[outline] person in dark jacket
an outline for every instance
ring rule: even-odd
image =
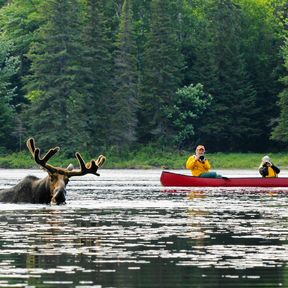
[[[270,157],[266,155],[266,156],[263,157],[261,163],[259,167],[259,172],[262,176],[263,177],[277,177],[280,172],[280,169],[272,163]]]

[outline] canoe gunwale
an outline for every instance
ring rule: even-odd
[[[288,187],[288,177],[267,178],[259,177],[240,177],[210,178],[198,177],[182,174],[180,174],[168,171],[162,171],[160,179],[161,184],[166,187],[170,186],[177,187]]]

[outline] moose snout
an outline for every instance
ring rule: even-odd
[[[61,204],[65,204],[66,198],[66,189],[62,188],[57,188],[54,190],[54,194],[51,200],[51,203],[59,205]]]

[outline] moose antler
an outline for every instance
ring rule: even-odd
[[[105,156],[101,155],[99,156],[97,160],[92,159],[91,161],[86,164],[85,163],[82,157],[79,152],[76,152],[75,155],[80,165],[80,170],[71,170],[73,171],[67,170],[65,171],[65,175],[69,176],[67,177],[77,176],[81,176],[89,173],[92,174],[99,176],[101,175],[97,173],[98,168],[102,166],[104,163],[106,159]]]
[[[78,161],[80,166],[80,170],[72,170],[59,167],[55,167],[47,163],[49,159],[57,153],[61,148],[57,147],[52,148],[45,154],[43,158],[40,157],[40,149],[35,147],[35,141],[33,138],[29,138],[26,144],[36,163],[38,164],[52,174],[56,173],[68,176],[68,177],[85,175],[89,173],[99,176],[101,175],[97,173],[98,168],[102,166],[106,159],[103,155],[100,155],[97,160],[92,159],[91,161],[86,164],[83,159],[79,152],[76,152],[75,155]]]

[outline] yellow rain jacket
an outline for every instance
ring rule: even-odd
[[[260,165],[259,170],[260,174],[264,177],[270,178],[277,177],[278,177],[278,173],[280,173],[280,169],[272,164],[272,168],[271,166],[267,167],[262,167],[264,166]]]
[[[198,176],[202,174],[202,173],[209,172],[209,169],[212,167],[207,159],[205,159],[204,163],[198,160],[197,160],[195,155],[192,156],[190,156],[186,162],[186,168],[191,170],[192,175],[194,176]]]
[[[271,168],[273,167],[268,167],[268,176],[265,176],[271,178],[276,177],[277,177],[277,176],[276,172]]]

